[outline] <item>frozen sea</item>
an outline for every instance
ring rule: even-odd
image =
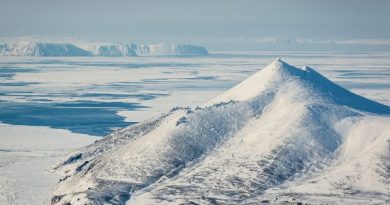
[[[60,177],[50,173],[50,167],[73,149],[86,145],[116,129],[156,116],[178,106],[186,106],[195,107],[204,103],[233,86],[265,66],[278,57],[295,66],[310,66],[328,78],[353,92],[390,106],[390,53],[353,53],[331,52],[247,52],[210,51],[211,55],[204,57],[47,57],[0,57],[0,204],[49,204],[51,190]]]
[[[203,57],[119,57],[112,58],[106,57],[52,57],[48,58],[34,57],[0,57],[0,122],[16,125],[47,126],[60,129],[66,129],[72,132],[97,136],[103,136],[115,129],[135,123],[163,112],[167,112],[171,108],[177,106],[193,106],[200,105],[249,76],[277,57],[281,57],[292,65],[301,66],[307,65],[315,69],[342,86],[364,96],[388,105],[390,104],[390,53],[342,53],[322,52],[318,53],[292,52],[211,52],[211,56]]]

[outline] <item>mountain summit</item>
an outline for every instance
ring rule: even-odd
[[[176,108],[156,119],[151,119],[117,131],[87,147],[81,149],[72,154],[55,168],[63,177],[55,189],[52,199],[52,204],[183,204],[219,204],[258,203],[265,200],[275,203],[293,197],[297,200],[313,203],[324,201],[338,203],[341,198],[345,199],[342,204],[368,200],[386,201],[388,196],[390,173],[390,107],[354,94],[330,81],[311,68],[296,68],[278,59],[273,62],[241,83],[202,106],[194,109],[184,108]]]
[[[314,70],[309,67],[297,68],[286,63],[279,58],[278,58],[258,72],[248,78],[228,91],[207,103],[206,105],[210,105],[221,102],[226,102],[231,100],[236,101],[241,101],[251,99],[259,96],[265,93],[275,90],[281,90],[280,87],[284,87],[291,90],[292,93],[294,89],[299,89],[306,93],[295,93],[298,95],[305,95],[306,100],[319,101],[342,104],[354,108],[375,113],[390,114],[389,107],[375,102],[354,94],[330,81]]]

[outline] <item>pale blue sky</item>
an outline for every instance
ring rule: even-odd
[[[128,0],[0,0],[0,36],[10,37],[15,36],[32,36],[71,37],[101,39],[113,39],[133,37],[158,38],[213,38],[226,37],[230,38],[241,37],[288,37],[334,39],[374,39],[378,38],[385,39],[390,38],[390,1],[386,0],[273,0],[266,1],[258,0],[193,0],[142,0],[136,1]]]

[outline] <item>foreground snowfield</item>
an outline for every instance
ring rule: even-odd
[[[1,132],[0,137],[0,204],[5,205],[49,204],[51,192],[54,184],[58,182],[58,176],[49,169],[69,152],[75,149],[92,143],[96,138],[91,136],[79,134],[75,134],[65,130],[52,129],[47,127],[36,127],[11,125],[0,123],[0,128]]]
[[[52,199],[52,204],[151,204],[160,203],[173,204],[188,203],[207,204],[220,203],[224,204],[253,203],[268,199],[273,203],[293,199],[312,203],[329,202],[345,204],[367,203],[371,200],[383,204],[388,198],[390,169],[389,165],[390,151],[390,107],[356,95],[333,83],[309,67],[297,68],[289,65],[281,60],[277,60],[238,85],[202,106],[193,109],[187,108],[176,108],[156,119],[151,119],[115,132],[109,136],[75,152],[68,157],[55,168],[63,177],[55,189]]]

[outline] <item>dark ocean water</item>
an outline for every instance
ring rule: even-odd
[[[107,102],[83,101],[77,101],[79,102],[55,103],[51,102],[45,103],[30,103],[0,102],[0,121],[5,123],[19,125],[42,126],[49,126],[55,128],[66,129],[76,133],[80,133],[98,136],[104,136],[110,133],[113,129],[127,126],[137,122],[125,122],[123,117],[116,115],[117,110],[133,110],[147,108],[137,103]]]

